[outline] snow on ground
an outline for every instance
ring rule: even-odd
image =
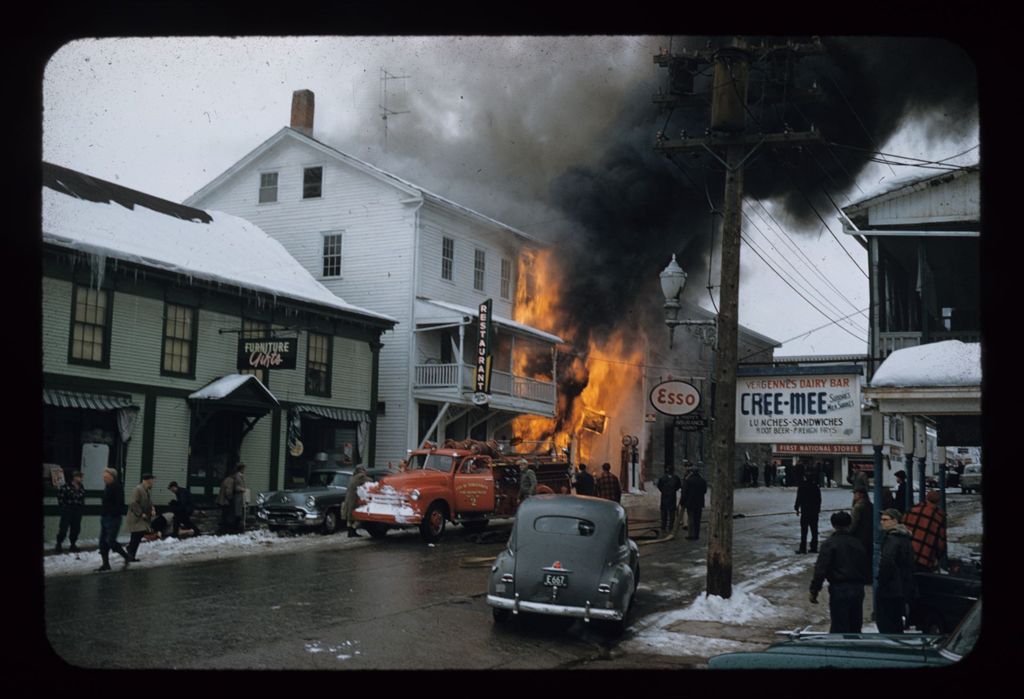
[[[259,554],[293,552],[303,549],[331,546],[353,546],[362,544],[367,539],[348,539],[343,533],[330,536],[315,534],[281,537],[266,530],[254,530],[239,534],[219,536],[207,535],[179,540],[171,538],[142,543],[136,553],[141,562],[131,564],[132,567],[147,568],[173,564],[177,565],[194,562]],[[44,576],[92,573],[101,565],[102,561],[98,550],[93,549],[76,554],[45,555],[43,559]],[[119,554],[112,552],[109,558],[115,572],[123,566],[123,560]],[[98,544],[98,540],[80,540],[78,545],[91,548]],[[123,546],[127,544],[128,537],[118,537]]]

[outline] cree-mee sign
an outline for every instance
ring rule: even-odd
[[[240,339],[238,345],[237,369],[241,370],[264,369],[296,369],[297,338],[265,338],[256,338]]]
[[[833,373],[812,373],[819,370],[808,368],[790,373],[768,373],[763,369],[757,372],[741,369],[737,378],[736,405],[736,441],[741,443],[834,444],[859,444],[861,440],[861,368],[852,364],[848,367],[828,367]]]
[[[676,380],[670,380],[655,385],[651,391],[650,396],[651,405],[658,411],[665,415],[678,416],[685,415],[694,411],[700,406],[701,397],[697,388],[687,382]]]

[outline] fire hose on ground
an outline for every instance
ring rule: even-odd
[[[636,543],[640,546],[663,543],[673,540],[680,527],[685,510],[680,509],[670,532],[663,536],[659,536],[661,530],[657,519],[637,519],[630,522],[630,538],[643,539]],[[470,557],[460,560],[460,567],[486,567],[495,561],[496,555],[486,557]],[[731,517],[734,519],[792,515],[795,512],[791,510],[783,512],[761,513],[749,515],[738,512]],[[489,532],[467,539],[479,543],[493,543],[493,535],[499,532]],[[633,532],[656,532],[653,537],[649,536],[643,537],[635,536]],[[848,508],[832,508],[820,510],[819,512],[834,512],[844,510]],[[705,519],[701,519],[702,525],[709,522]],[[486,534],[491,534],[490,541],[487,540]],[[683,523],[683,529],[688,528]]]

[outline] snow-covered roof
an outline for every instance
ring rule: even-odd
[[[200,200],[225,181],[237,173],[284,138],[291,137],[306,143],[320,151],[414,195],[418,195],[446,207],[505,230],[532,243],[542,244],[539,240],[533,236],[472,209],[457,203],[346,153],[287,126],[280,130],[233,165],[223,173],[186,199],[184,204],[192,204]]]
[[[882,363],[871,380],[870,387],[976,387],[981,385],[982,376],[980,343],[966,343],[956,340],[950,340],[900,349],[890,354]]]
[[[883,198],[890,198],[916,188],[922,188],[934,183],[955,179],[980,169],[980,165],[976,163],[935,175],[922,176],[918,174],[913,174],[891,180],[882,179],[876,184],[863,191],[861,198],[843,207],[842,211],[849,215],[877,203]]]
[[[461,317],[466,316],[473,317],[477,315],[478,310],[443,301],[421,297],[417,297],[416,304],[416,324],[434,324],[450,322],[461,322]],[[530,326],[495,314],[491,316],[493,322],[552,343],[559,344],[563,342],[562,338]]]
[[[202,388],[192,393],[187,397],[191,400],[218,400],[227,397],[248,381],[255,382],[255,386],[271,400],[277,404],[276,399],[255,375],[230,374],[212,381]]]
[[[66,169],[43,163],[52,179],[44,181],[42,204],[43,241],[98,256],[127,261],[200,279],[222,283],[323,306],[393,324],[398,322],[392,317],[352,305],[335,295],[319,282],[274,239],[253,223],[222,212],[193,210]],[[77,192],[75,178],[92,187],[87,198]],[[189,210],[198,214],[192,219],[187,218]],[[109,192],[108,196],[95,196],[100,191]]]

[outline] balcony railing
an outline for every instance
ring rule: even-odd
[[[491,395],[501,395],[554,405],[556,400],[556,388],[554,382],[538,380],[505,372],[492,370],[491,381]],[[460,385],[458,381],[460,364],[422,364],[415,367],[415,389],[464,389],[472,392],[474,385],[474,367],[470,365],[462,365],[462,380]]]
[[[918,331],[906,331],[904,332],[882,332],[879,336],[879,356],[886,357],[894,351],[906,348],[921,345],[922,332]],[[980,342],[980,332],[960,331],[931,331],[929,335],[929,342],[936,342],[948,340],[959,340],[963,342]]]

